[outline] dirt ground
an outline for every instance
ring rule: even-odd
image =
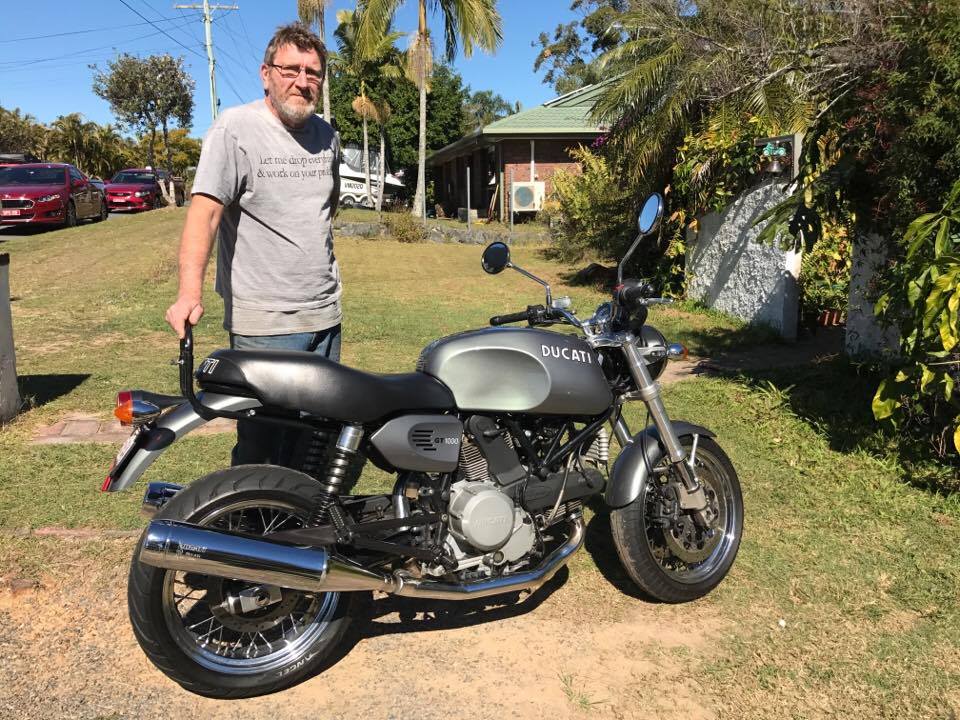
[[[133,538],[85,537],[36,539],[54,559],[34,574],[40,582],[0,577],[0,718],[134,718],[183,717],[218,718],[467,718],[679,718],[704,720],[718,716],[685,669],[685,659],[705,653],[730,624],[714,615],[706,602],[678,607],[657,605],[626,595],[589,563],[575,560],[572,570],[562,570],[549,584],[513,605],[442,603],[380,596],[366,603],[341,652],[325,671],[293,688],[271,696],[239,701],[214,701],[187,693],[153,667],[137,646],[126,615],[126,574]]]

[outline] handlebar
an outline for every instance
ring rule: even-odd
[[[497,326],[517,322],[526,321],[532,325],[539,324],[546,324],[567,320],[566,315],[563,311],[553,308],[548,308],[542,305],[531,305],[524,311],[498,316],[491,317],[488,323],[492,326]]]
[[[529,320],[529,312],[527,311],[520,312],[497,316],[494,316],[489,319],[489,325],[494,326]]]

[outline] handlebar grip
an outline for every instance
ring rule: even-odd
[[[505,315],[490,317],[489,322],[490,326],[495,326],[528,320],[530,316],[529,310]]]
[[[634,281],[629,280],[617,288],[617,302],[622,306],[628,308],[633,308],[641,301],[654,295],[654,288],[651,283]]]

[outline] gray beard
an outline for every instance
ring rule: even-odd
[[[278,116],[285,125],[298,128],[303,126],[309,118],[315,112],[312,106],[301,107],[279,101],[275,98],[271,98],[271,103]]]

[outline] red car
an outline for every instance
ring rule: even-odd
[[[72,227],[81,219],[103,220],[107,217],[108,209],[102,194],[81,172],[71,165],[60,163],[28,163],[0,167],[0,224],[45,224]]]
[[[154,170],[133,168],[119,171],[106,185],[107,202],[111,211],[118,210],[132,210],[137,211],[148,210],[161,207],[164,202],[163,197],[158,185],[158,176]]]

